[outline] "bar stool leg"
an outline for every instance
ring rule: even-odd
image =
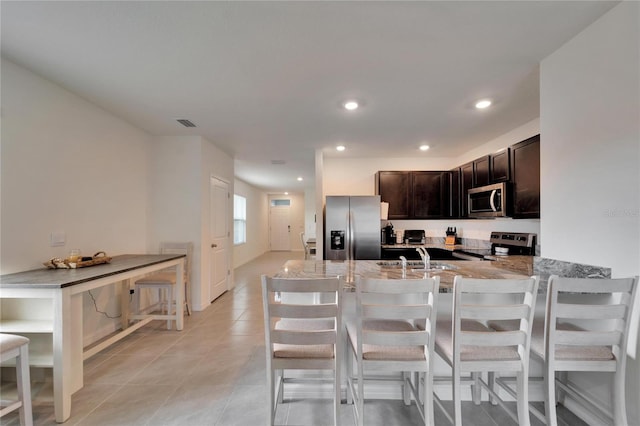
[[[170,287],[166,289],[167,295],[167,315],[171,315],[172,311],[171,308],[174,303],[174,300],[173,289]],[[168,319],[167,322],[167,330],[171,330],[172,326],[171,323],[172,319]],[[177,313],[177,309],[176,307],[176,311]],[[176,321],[177,323],[177,318]]]
[[[544,377],[545,399],[545,410],[546,422],[547,426],[557,426],[556,407],[555,384],[555,377],[554,370],[547,366],[546,371]]]
[[[627,426],[628,422],[627,421],[625,395],[625,369],[619,366],[614,375],[613,381],[612,402],[614,425]]]
[[[22,405],[19,409],[19,414],[22,425],[31,426],[33,425],[31,396],[30,385],[30,373],[29,366],[28,345],[24,345],[20,347],[20,355],[16,358],[17,388],[19,397],[22,402]]]

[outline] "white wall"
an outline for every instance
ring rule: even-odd
[[[0,266],[2,274],[44,267],[40,263],[54,256],[66,257],[70,249],[79,247],[86,256],[104,249],[109,255],[144,252],[147,246],[147,158],[150,139],[149,135],[59,86],[3,58],[1,72],[2,95],[1,232],[1,247]],[[85,344],[91,343],[102,330],[112,331],[115,323],[97,312],[87,295],[84,300],[85,330]],[[100,308],[115,316],[119,313],[119,307],[112,288],[92,292]],[[51,231],[65,231],[67,245],[60,247],[49,247]]]
[[[323,220],[324,212],[325,189],[324,186],[324,156],[322,150],[316,150],[315,155],[315,187],[314,204],[317,217],[315,226],[316,232],[316,259],[320,260],[323,258],[324,246],[324,218]]]
[[[149,180],[149,188],[148,253],[158,253],[161,242],[166,241],[184,242],[189,241],[194,244],[191,275],[191,306],[199,306],[200,294],[199,285],[201,281],[199,248],[201,240],[200,223],[201,198],[199,183],[202,174],[199,167],[201,148],[201,138],[197,136],[177,136],[175,137],[160,137],[154,138],[150,155]]]
[[[234,250],[233,267],[235,268],[263,254],[269,250],[269,209],[268,211],[269,203],[267,193],[243,181],[236,179],[234,187],[235,194],[245,197],[247,205],[247,243],[234,246]]]
[[[542,172],[541,231],[544,241],[542,256],[568,261],[611,267],[613,277],[640,275],[640,169],[639,40],[639,3],[623,2],[601,18],[543,61],[541,65],[541,168]],[[640,367],[637,359],[629,359],[627,379],[627,407],[630,424],[640,424]],[[594,392],[608,404],[606,388],[591,386]],[[594,378],[585,385],[595,385],[598,379]],[[636,314],[634,337],[638,334]]]
[[[305,238],[316,238],[316,220],[322,220],[322,215],[317,215],[315,207],[315,200],[316,196],[315,187],[310,187],[305,189],[304,197],[305,211]]]
[[[200,168],[193,166],[199,163],[201,137],[196,136],[178,136],[174,137],[156,137],[153,141],[153,148],[150,154],[149,181],[149,202],[148,251],[156,254],[162,241],[195,241],[200,239],[199,227],[194,222],[194,218],[198,217],[201,202],[199,188],[196,184],[200,178]]]
[[[227,183],[229,194],[226,217],[229,234],[227,246],[228,289],[233,288],[234,284],[233,265],[233,201],[232,196],[234,192],[234,165],[232,157],[227,154],[217,147],[212,141],[202,138],[200,154],[200,194],[201,204],[200,217],[201,241],[199,254],[201,261],[199,265],[201,274],[200,291],[200,297],[194,299],[194,307],[204,309],[210,305],[211,298],[209,288],[212,267],[211,244],[211,205],[210,201],[211,183],[211,178],[214,177]]]
[[[544,256],[571,261],[612,267],[614,275],[623,276],[639,273],[640,244],[638,239],[640,202],[639,166],[638,45],[638,3],[626,2],[613,10],[542,62],[541,75],[541,95],[543,104],[541,127],[544,135],[541,153],[542,185],[546,188],[541,201],[544,217],[542,230],[548,243],[544,250]]]
[[[151,155],[149,203],[149,252],[157,252],[161,241],[191,241],[194,245],[191,276],[191,304],[194,310],[202,310],[210,305],[209,286],[211,273],[210,238],[210,178],[214,176],[228,183],[230,193],[233,194],[233,160],[210,142],[199,136],[166,136],[155,138]],[[228,229],[232,231],[232,202],[230,199],[226,218]],[[231,270],[233,250],[231,237],[228,246],[228,266]],[[229,285],[233,283],[230,276]]]

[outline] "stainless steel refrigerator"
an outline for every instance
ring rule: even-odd
[[[381,249],[381,203],[380,196],[326,196],[325,214],[324,259],[329,260],[371,260],[380,259]]]

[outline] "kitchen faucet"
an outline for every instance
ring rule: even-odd
[[[407,260],[405,256],[399,256],[400,261],[401,259],[402,269],[402,277],[405,278],[406,278],[406,274]]]
[[[424,264],[424,269],[429,271],[430,267],[430,256],[425,248],[421,247],[416,247],[416,250],[419,254]]]

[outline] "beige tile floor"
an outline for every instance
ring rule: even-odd
[[[71,416],[66,425],[112,425],[116,426],[163,425],[189,425],[244,426],[265,425],[267,420],[263,326],[260,287],[260,273],[274,274],[287,259],[304,257],[302,252],[270,252],[235,270],[235,288],[223,295],[205,310],[186,318],[183,332],[168,331],[164,321],[155,321],[146,326],[85,362],[84,387],[73,396]],[[295,400],[286,402],[277,410],[277,424],[296,425],[317,425],[332,424],[331,400]],[[367,425],[420,425],[420,417],[415,406],[407,407],[400,401],[376,401],[366,401],[365,416]],[[464,402],[463,417],[465,424],[481,426],[515,425],[503,410],[484,402],[480,407]],[[52,401],[35,401],[33,412],[35,425],[55,425]],[[579,425],[584,424],[569,412],[559,407],[561,425]],[[343,425],[355,424],[351,406],[344,403],[341,407],[341,420]],[[1,425],[19,425],[16,413],[11,413],[0,420]],[[441,412],[436,408],[436,425],[447,424]],[[541,424],[532,418],[533,425]]]

